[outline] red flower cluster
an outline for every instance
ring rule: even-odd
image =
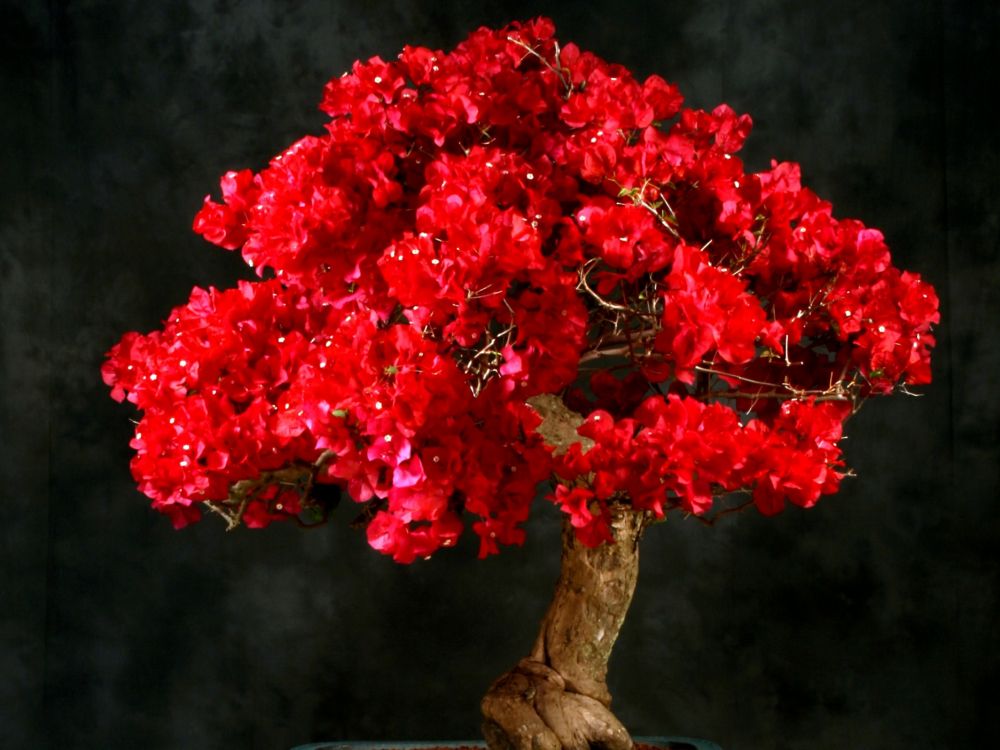
[[[607,540],[609,506],[624,502],[660,517],[672,507],[704,515],[721,494],[745,490],[763,513],[777,512],[787,501],[807,507],[838,487],[841,423],[865,396],[927,381],[938,302],[930,285],[893,267],[880,232],[832,215],[831,206],[800,185],[798,166],[780,163],[759,174],[746,173],[736,154],[750,130],[750,119],[722,105],[711,112],[684,109],[678,89],[656,76],[637,82],[628,70],[554,39],[551,21],[540,19],[498,30],[480,29],[450,53],[409,46],[392,62],[374,58],[327,84],[321,107],[331,118],[323,135],[303,137],[259,172],[228,172],[221,181],[222,202],[207,198],[193,225],[207,240],[242,255],[262,279],[227,291],[197,289],[157,332],[127,335],[111,351],[102,373],[116,399],[129,398],[143,413],[134,437],[133,473],[141,489],[179,527],[199,518],[204,507],[254,528],[324,510],[316,486],[337,485],[359,503],[371,546],[404,563],[454,543],[469,512],[484,555],[519,542],[540,482],[558,477],[553,496],[588,545]],[[588,418],[578,434],[595,442],[555,457],[538,432],[540,418],[526,402],[536,394],[558,394]],[[583,370],[593,371],[588,390],[575,385]]]
[[[803,507],[814,506],[820,495],[836,492],[841,478],[839,440],[849,406],[842,402],[786,401],[771,422],[753,419],[743,424],[734,410],[719,403],[706,404],[694,398],[674,395],[648,397],[634,412],[634,416],[618,420],[604,410],[593,411],[577,432],[595,443],[586,450],[577,442],[557,461],[556,474],[578,486],[557,485],[553,499],[568,514],[582,541],[591,545],[611,540],[610,504],[620,497],[629,497],[632,506],[662,519],[667,509],[675,506],[695,515],[709,511],[717,494],[746,490],[761,513],[774,514],[782,509],[786,500]]]

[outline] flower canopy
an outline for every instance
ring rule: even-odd
[[[132,471],[142,491],[181,528],[209,509],[253,528],[286,518],[306,525],[323,519],[330,508],[328,485],[338,485],[359,505],[370,545],[404,563],[454,544],[469,516],[484,555],[523,541],[525,522],[543,481],[587,545],[608,540],[609,507],[624,503],[662,518],[671,509],[702,515],[720,511],[727,493],[744,492],[763,513],[776,513],[788,502],[807,507],[837,488],[844,471],[838,446],[843,422],[866,397],[929,382],[937,299],[931,285],[893,266],[881,232],[833,215],[831,205],[801,185],[798,165],[773,162],[769,170],[748,174],[737,156],[752,122],[723,104],[710,112],[684,108],[679,90],[656,75],[639,82],[624,68],[555,39],[551,21],[539,19],[497,30],[479,29],[451,53],[407,46],[394,62],[373,58],[326,84],[321,109],[330,117],[325,133],[296,141],[260,172],[229,172],[221,180],[221,203],[207,197],[193,227],[210,242],[240,253],[260,278],[227,290],[196,288],[159,331],[127,334],[111,351],[102,373],[116,400],[129,399],[143,412],[133,439]],[[545,439],[543,394],[555,395],[564,415],[581,414],[578,440],[557,450]]]

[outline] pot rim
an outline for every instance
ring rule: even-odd
[[[450,741],[331,741],[305,744],[296,746],[290,750],[420,750],[430,748],[485,748],[485,742],[479,738],[474,740]],[[713,742],[695,738],[670,735],[672,736],[639,736],[632,738],[637,742],[661,747],[665,750],[669,750],[670,743],[690,745],[695,750],[723,750],[720,746]]]

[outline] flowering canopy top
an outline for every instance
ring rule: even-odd
[[[127,398],[143,412],[133,440],[133,473],[143,492],[181,528],[209,509],[253,528],[284,518],[308,524],[326,517],[323,485],[339,485],[360,505],[370,545],[404,563],[455,543],[468,513],[484,554],[520,541],[539,482],[556,479],[552,495],[588,545],[608,539],[609,506],[623,502],[661,517],[672,507],[703,516],[727,493],[743,490],[763,513],[776,513],[788,501],[804,507],[836,489],[844,471],[838,446],[843,420],[868,396],[930,381],[931,325],[939,321],[935,291],[917,275],[895,269],[880,231],[832,215],[831,205],[801,185],[798,165],[774,162],[768,171],[747,174],[737,154],[751,127],[750,118],[722,104],[710,112],[683,108],[679,90],[656,75],[639,82],[624,68],[554,39],[552,22],[541,19],[497,30],[479,29],[450,53],[409,46],[391,63],[375,57],[327,84],[321,107],[331,118],[323,135],[301,138],[258,173],[229,171],[221,180],[222,203],[207,198],[193,225],[207,240],[241,254],[262,279],[227,290],[197,288],[157,332],[127,334],[111,351],[102,373],[116,400]],[[551,394],[583,418],[578,441],[558,453],[543,437],[540,394]]]

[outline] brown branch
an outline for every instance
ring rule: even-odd
[[[802,399],[812,397],[816,402],[835,401],[854,401],[851,397],[841,393],[832,393],[828,391],[820,391],[808,390],[796,391],[779,391],[763,392],[716,391],[706,394],[710,397],[725,399],[749,399],[753,400],[760,399]]]
[[[232,531],[239,526],[250,502],[256,499],[268,487],[276,485],[298,488],[299,497],[303,500],[308,499],[314,485],[316,474],[336,455],[330,450],[325,450],[313,464],[295,464],[275,470],[262,472],[255,479],[247,479],[236,482],[230,487],[228,498],[223,501],[208,501],[203,504],[227,521],[227,531]]]
[[[735,513],[740,512],[754,504],[752,498],[737,505],[728,507],[716,512],[711,517],[702,516],[688,512],[685,514],[685,518],[692,518],[702,524],[708,526],[714,526],[719,519],[724,516]],[[681,508],[680,503],[675,503],[667,507],[671,509],[676,508]],[[742,490],[741,492],[749,493],[749,490]]]
[[[775,388],[780,388],[784,385],[775,383],[757,380],[727,372],[699,365],[693,367],[694,371],[728,377],[748,383]]]
[[[567,79],[561,70],[557,68],[540,54],[538,51],[531,47],[523,41],[513,36],[508,36],[507,40],[521,47],[536,58],[551,71],[557,75],[567,90],[566,97],[568,99],[573,90],[571,81]],[[556,59],[559,63],[559,48],[557,43],[556,48]]]
[[[581,288],[585,291],[602,307],[620,312],[631,312],[630,308],[609,301],[597,294],[589,285],[587,279],[591,270],[601,261],[597,258],[593,258],[584,265],[579,272],[579,280],[578,289]]]

